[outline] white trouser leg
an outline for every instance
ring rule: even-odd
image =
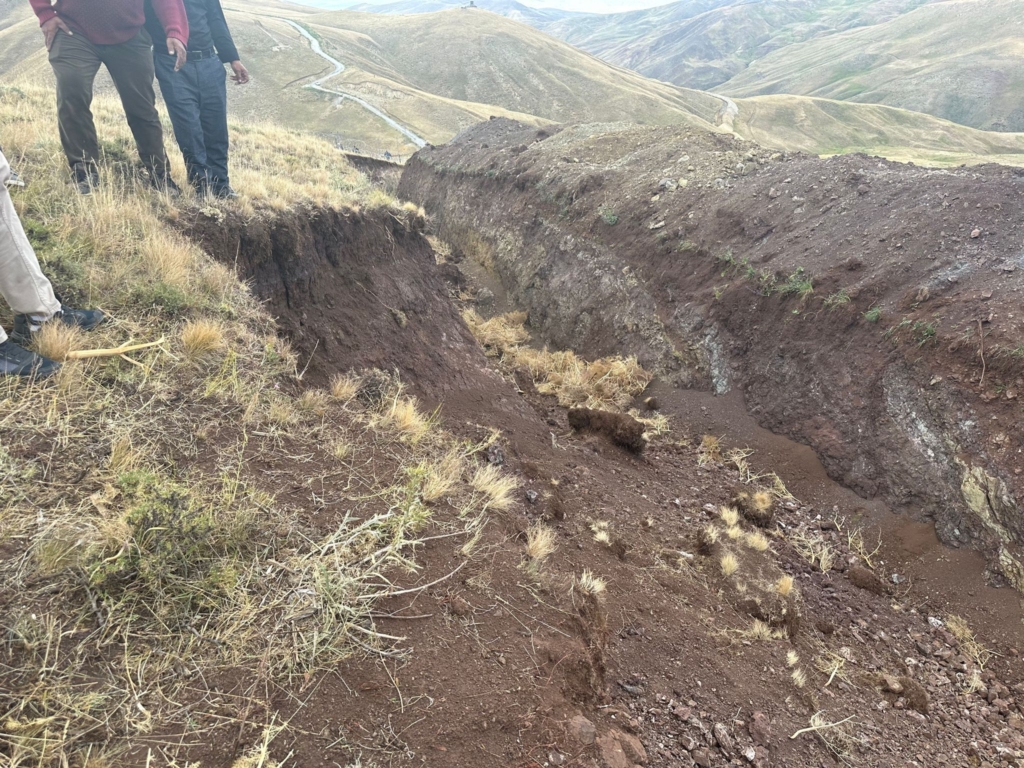
[[[17,215],[5,183],[10,177],[11,169],[5,156],[0,151],[0,293],[16,314],[28,314],[47,319],[60,310],[61,306],[55,297],[50,282],[42,273],[36,256]],[[0,343],[7,340],[6,334],[0,328]]]

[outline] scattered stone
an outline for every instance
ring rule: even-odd
[[[662,221],[655,223],[650,224],[649,227],[650,230],[656,230],[664,228],[666,223],[663,219]]]
[[[691,756],[695,764],[701,768],[711,768],[713,764],[710,753],[704,747],[691,751]]]
[[[558,752],[550,752],[548,759],[548,763],[553,766],[560,766],[565,764],[565,756]]]
[[[902,694],[904,690],[903,685],[894,677],[890,675],[882,675],[882,688],[886,691],[898,695]]]
[[[532,504],[536,504],[540,495],[536,491],[532,490],[527,490],[525,495],[528,503]]]
[[[975,229],[971,232],[970,236],[972,239],[976,239],[980,237],[982,233],[980,229]]]
[[[587,746],[594,744],[596,739],[596,728],[593,723],[582,715],[576,715],[567,722],[567,735],[582,745]]]
[[[734,746],[733,740],[726,726],[722,723],[717,723],[712,727],[712,732],[716,742],[723,751],[728,754],[732,753]]]
[[[669,178],[664,178],[660,180],[659,185],[660,188],[665,189],[669,191],[674,191],[678,188],[679,184],[675,179]]]
[[[634,763],[643,765],[647,762],[648,756],[645,748],[639,739],[632,735],[619,731],[612,731],[620,744],[623,751],[628,759]]]
[[[477,304],[482,307],[488,307],[494,304],[495,298],[494,292],[484,286],[477,291],[475,298]]]
[[[855,586],[879,596],[884,596],[887,592],[886,586],[872,571],[862,566],[855,566],[850,568],[847,575],[850,582]]]
[[[748,762],[753,763],[757,757],[757,753],[756,749],[752,746],[746,748],[743,752],[743,756]]]
[[[634,764],[626,754],[623,748],[622,743],[617,736],[619,732],[613,732],[597,738],[596,742],[601,759],[602,765],[606,768],[633,768]]]
[[[935,617],[929,616],[928,621],[929,625],[936,629],[940,629],[945,626],[943,621]]]
[[[752,740],[758,745],[767,747],[770,743],[771,737],[771,727],[769,718],[762,711],[754,711],[751,721],[748,725],[748,732]]]
[[[492,443],[487,449],[486,454],[488,463],[497,466],[503,465],[505,461],[505,455],[503,449],[496,443]]]

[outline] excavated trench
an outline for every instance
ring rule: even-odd
[[[1022,326],[1024,179],[1005,167],[938,172],[856,156],[824,159],[774,154],[728,137],[667,129],[579,126],[563,131],[539,131],[507,120],[493,120],[464,133],[447,146],[423,150],[406,166],[399,195],[426,207],[442,237],[455,247],[502,305],[527,310],[532,331],[546,343],[590,355],[634,354],[680,397],[679,409],[693,413],[741,412],[746,422],[811,448],[832,479],[857,493],[845,503],[881,524],[890,538],[920,551],[926,522],[946,545],[983,552],[994,584],[1024,585],[1021,555],[1024,527],[1019,507],[1024,439],[1020,409]],[[958,570],[981,570],[970,554],[954,553]],[[889,510],[905,513],[895,523]]]

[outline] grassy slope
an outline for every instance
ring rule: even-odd
[[[246,123],[265,121],[331,135],[348,148],[405,155],[413,150],[395,131],[348,100],[339,102],[300,87],[317,74],[326,74],[327,63],[313,54],[297,32],[274,16],[284,14],[307,25],[348,68],[332,82],[335,87],[366,99],[437,144],[445,141],[469,125],[497,114],[526,121],[682,123],[708,128],[715,124],[721,102],[707,94],[649,80],[629,71],[618,69],[515,21],[488,12],[459,10],[405,17],[342,12],[322,13],[270,0],[255,3],[227,0],[226,7],[243,55],[255,76],[252,86],[229,89],[233,116]],[[993,161],[1015,163],[1024,152],[1024,136],[982,134],[924,115],[853,104],[845,106],[796,97],[783,96],[739,100],[741,112],[737,127],[740,134],[769,146],[823,154],[859,150],[922,163],[980,162]],[[26,58],[0,53],[0,68],[13,66],[22,79],[48,82],[51,78],[35,25],[23,10],[14,9],[23,21],[0,33],[13,43],[7,50],[36,50]]]
[[[879,105],[869,105],[793,96],[765,96],[738,100],[740,115],[736,122],[738,133],[766,146],[826,155],[859,152],[887,157],[894,160],[936,166],[997,162],[1010,165],[1024,165],[1024,133],[985,132],[922,114]]]
[[[754,3],[731,0],[681,0],[672,4],[633,12],[565,19],[545,27],[545,31],[593,53],[617,65],[629,67],[647,76],[693,88],[714,88],[745,69],[749,63],[771,51],[798,41],[886,18],[927,0],[770,0]]]
[[[412,16],[395,16],[364,13],[325,13],[313,19],[313,28],[335,45],[341,59],[356,61],[360,69],[449,99],[502,106],[507,110],[562,122],[598,122],[621,121],[662,124],[692,120],[691,106],[710,104],[709,98],[645,79],[633,73],[612,68],[598,59],[507,18],[484,11],[453,10]]]
[[[57,139],[51,91],[0,86],[0,131],[6,150],[30,183],[14,198],[47,271],[64,297],[107,310],[112,321],[93,334],[52,334],[38,341],[40,350],[61,358],[68,350],[155,341],[159,345],[130,356],[68,362],[54,381],[39,385],[8,379],[0,381],[0,759],[5,766],[175,765],[176,742],[202,744],[223,720],[216,706],[194,699],[201,682],[192,673],[285,686],[377,642],[369,616],[387,568],[415,568],[406,551],[431,515],[425,504],[433,492],[463,498],[469,528],[495,497],[470,488],[461,449],[395,388],[389,406],[368,408],[353,399],[355,383],[295,395],[295,363],[267,314],[232,272],[179,235],[170,224],[183,210],[139,186],[129,171],[130,140],[117,104],[101,96],[94,107],[108,157],[101,192],[83,199],[71,188]],[[234,176],[250,207],[228,207],[249,217],[319,203],[346,211],[384,209],[409,226],[418,215],[376,191],[327,142],[274,128],[235,125]],[[282,483],[260,467],[264,457],[301,456],[294,484],[327,478],[357,495],[335,529],[314,532],[299,521],[309,497],[278,499]],[[237,766],[271,765],[264,750],[281,728],[246,734],[234,727],[253,758]],[[129,742],[148,738],[149,755],[126,757]]]
[[[791,93],[887,104],[932,114],[978,128],[1024,131],[1024,23],[1016,0],[946,0],[928,5],[880,25],[802,43],[770,54],[722,87],[725,92],[742,96],[775,93]]]

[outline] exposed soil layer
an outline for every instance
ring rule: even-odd
[[[507,120],[493,120],[465,132],[447,146],[422,150],[407,166],[400,189],[402,197],[424,204],[437,221],[439,233],[499,279],[512,304],[528,311],[531,326],[545,342],[593,356],[627,352],[676,383],[715,392],[742,391],[747,407],[761,425],[813,447],[830,475],[868,499],[876,498],[933,524],[944,543],[979,548],[1009,581],[1024,588],[1020,556],[1024,525],[1018,502],[1024,487],[1024,433],[1020,394],[1024,385],[1024,253],[1024,180],[1018,170],[994,166],[941,172],[854,155],[828,159],[776,154],[727,136],[664,128],[577,126],[561,131],[538,131]]]
[[[397,371],[415,391],[435,404],[449,400],[452,393],[479,389],[483,356],[448,297],[448,284],[435,264],[433,253],[420,231],[422,222],[387,211],[365,212],[314,209],[275,218],[243,219],[232,215],[220,222],[197,212],[184,229],[218,259],[236,268],[256,296],[260,297],[298,353],[304,381],[316,386],[325,386],[333,374],[351,369],[377,368]]]
[[[199,221],[192,230],[222,259],[237,262],[306,360],[314,352],[307,379],[318,383],[349,367],[399,368],[412,388],[441,401],[446,426],[476,442],[498,428],[498,448],[473,460],[499,462],[522,483],[512,510],[494,516],[469,560],[443,532],[459,510],[442,500],[432,507],[439,537],[416,553],[426,590],[382,608],[378,628],[412,653],[402,658],[354,658],[333,673],[285,685],[264,685],[254,700],[248,678],[214,680],[220,698],[256,714],[276,711],[289,725],[270,747],[272,756],[303,766],[392,765],[629,768],[633,766],[815,766],[836,764],[835,752],[871,767],[1009,765],[1024,755],[1024,690],[1019,673],[1019,615],[984,624],[992,602],[963,611],[985,646],[999,651],[982,670],[968,647],[933,620],[966,607],[923,592],[917,580],[903,581],[915,561],[931,556],[936,545],[909,531],[907,546],[876,554],[869,565],[849,548],[860,500],[830,481],[811,451],[764,431],[749,470],[777,469],[800,501],[774,499],[767,548],[750,535],[761,529],[740,520],[733,538],[719,508],[759,487],[728,455],[731,440],[711,453],[701,448],[704,433],[734,434],[737,443],[756,429],[733,396],[715,399],[657,382],[650,393],[673,422],[672,434],[653,438],[640,458],[602,435],[573,430],[566,410],[535,391],[524,371],[509,380],[493,369],[463,326],[439,268],[413,226],[327,212],[314,216],[212,226]],[[219,738],[211,731],[187,753],[207,765],[229,767],[243,744],[233,722]],[[304,473],[285,446],[260,469],[301,504]],[[541,522],[554,530],[556,550],[540,562],[530,561],[525,544],[529,528]],[[836,562],[824,573],[793,545],[806,537],[829,546]],[[789,739],[819,711],[829,724],[853,718],[821,739],[811,733]],[[343,514],[351,490],[327,483],[317,491]],[[596,599],[578,580],[587,571],[607,584]],[[313,530],[337,524],[337,515],[302,517]],[[885,590],[858,587],[866,569]],[[721,528],[720,540],[704,546],[707,525]],[[793,590],[777,587],[783,576],[793,576]],[[407,315],[407,324],[396,322],[391,307]],[[367,287],[384,302],[366,300]]]

